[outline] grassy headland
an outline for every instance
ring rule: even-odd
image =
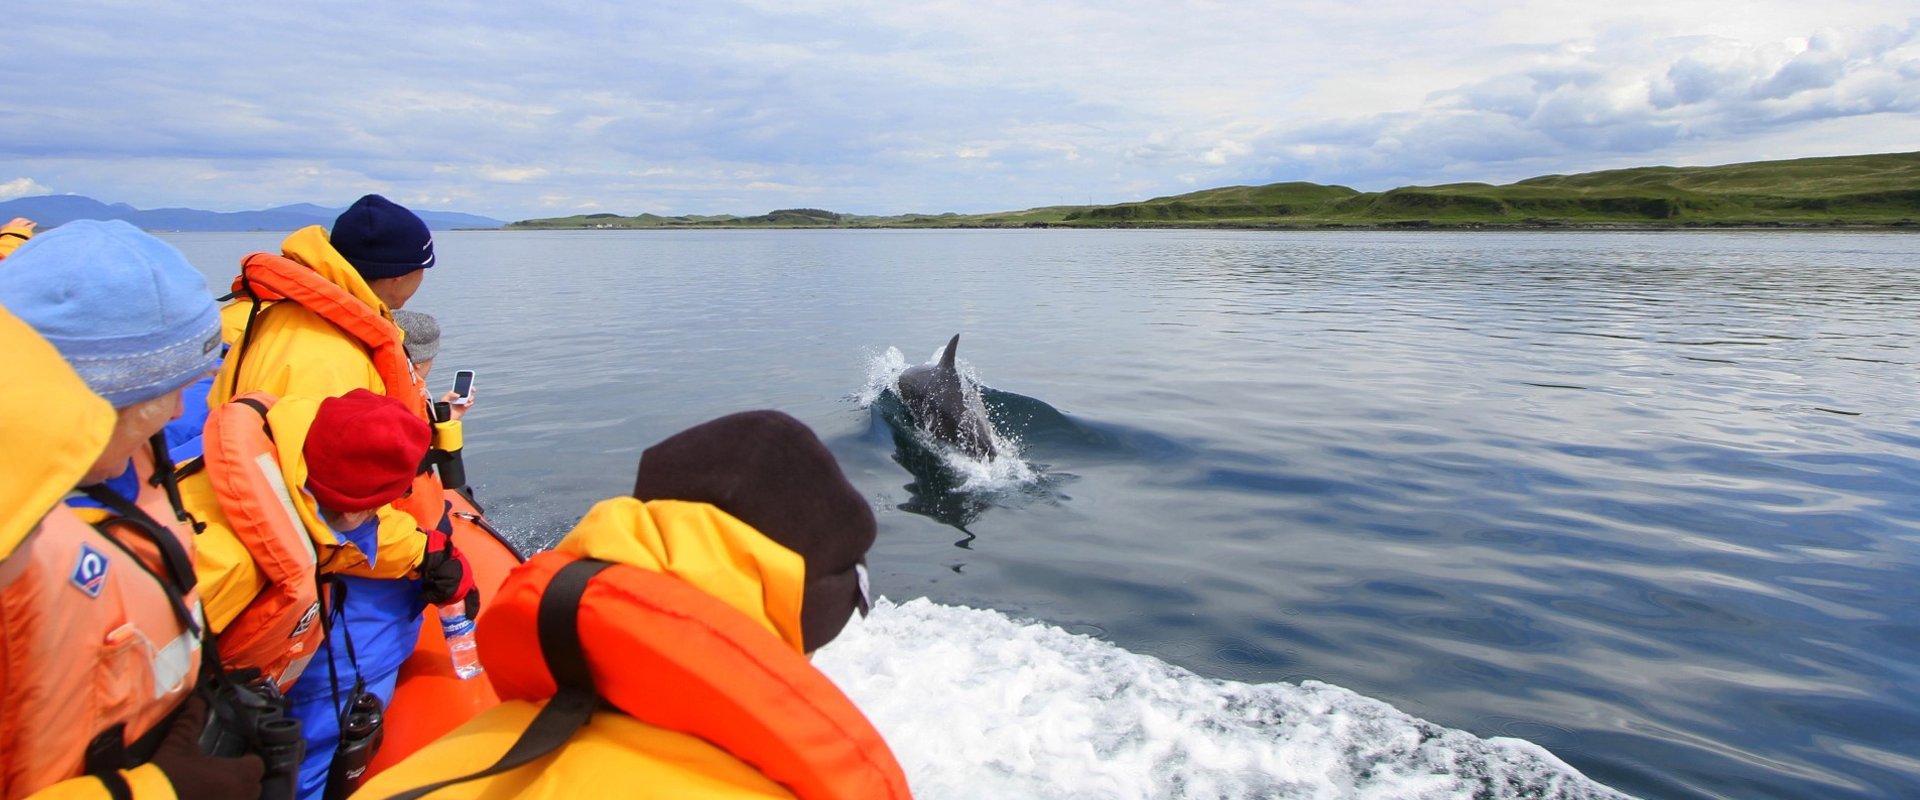
[[[514,229],[765,227],[797,228],[1128,227],[1332,228],[1517,227],[1645,228],[1650,227],[1920,227],[1920,152],[1758,162],[1707,167],[1650,167],[1532,178],[1505,185],[1470,183],[1404,187],[1377,193],[1303,182],[1225,187],[1131,203],[1048,207],[984,214],[845,215],[817,209],[785,209],[758,216],[676,216],[600,214],[520,221],[507,226]]]

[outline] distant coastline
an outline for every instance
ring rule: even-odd
[[[849,215],[818,209],[783,209],[756,216],[707,215],[679,216],[598,214],[516,221],[507,230],[614,230],[746,228],[806,229],[1023,228],[1321,230],[1675,230],[1722,229],[1791,230],[1920,230],[1920,152],[1756,162],[1708,167],[1650,167],[1532,178],[1507,185],[1464,183],[1363,192],[1346,187],[1299,182],[1225,187],[1131,203],[1047,207],[982,214]]]
[[[1297,182],[1223,187],[1135,202],[1073,206],[1052,206],[981,214],[937,213],[855,215],[814,208],[787,208],[756,215],[623,215],[604,213],[508,222],[463,212],[414,209],[433,230],[917,229],[1211,229],[1301,231],[1334,230],[1514,230],[1539,231],[1778,230],[1920,230],[1920,152],[1756,162],[1704,167],[1648,167],[1530,178],[1510,184],[1460,183],[1363,192],[1344,186]],[[0,201],[0,219],[23,216],[50,228],[75,219],[121,219],[148,230],[187,232],[289,232],[312,224],[329,225],[341,209],[303,203],[255,211],[217,212],[180,208],[143,210],[124,203],[109,204],[79,195],[49,195]]]

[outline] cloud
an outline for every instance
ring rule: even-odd
[[[1735,146],[1809,124],[1850,117],[1905,117],[1909,127],[1920,110],[1920,84],[1909,77],[1920,63],[1920,19],[1899,27],[1883,25],[1852,32],[1826,30],[1807,37],[1755,43],[1705,37],[1567,42],[1551,52],[1535,54],[1530,65],[1433,94],[1417,108],[1309,125],[1277,133],[1259,143],[1269,174],[1295,169],[1319,176],[1336,171],[1387,182],[1410,177],[1456,175],[1464,164],[1495,175],[1505,166],[1530,165],[1553,159],[1580,164],[1634,157],[1651,158],[1685,143],[1716,142]],[[1856,152],[1839,143],[1813,155]]]
[[[0,182],[0,200],[8,200],[22,197],[52,194],[50,189],[27,177],[22,177],[10,181]]]
[[[1894,141],[1913,124],[1920,57],[1912,14],[1872,0],[1752,0],[1731,16],[1721,0],[1607,4],[1549,0],[1502,4],[1228,2],[945,0],[889,5],[858,1],[715,0],[689,9],[589,0],[528,12],[510,4],[401,4],[346,0],[325,4],[184,4],[73,0],[19,15],[0,54],[0,159],[18,174],[110,201],[234,210],[306,201],[336,204],[370,190],[457,204],[472,212],[513,219],[588,205],[613,212],[748,213],[801,204],[857,213],[999,210],[1077,200],[1120,201],[1207,185],[1302,179],[1366,186],[1569,170],[1626,160],[1787,148],[1789,156],[1847,152],[1849,144],[1809,136],[1844,128],[1857,143]]]

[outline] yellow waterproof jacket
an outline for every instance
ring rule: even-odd
[[[539,648],[538,607],[546,585],[560,568],[583,557],[615,564],[595,576],[580,600],[579,635],[595,689],[607,705],[559,749],[517,770],[440,789],[434,798],[621,796],[676,798],[907,798],[905,777],[884,741],[846,697],[804,658],[800,620],[805,564],[801,557],[710,504],[618,498],[600,502],[558,546],[515,569],[480,620],[480,656],[504,702],[371,780],[355,797],[380,798],[480,771],[505,753],[557,689]]]
[[[124,603],[166,602],[156,583],[130,561],[104,552],[112,546],[78,519],[61,503],[104,448],[114,424],[114,409],[91,392],[51,346],[13,315],[0,308],[0,352],[5,352],[15,384],[0,394],[0,441],[5,441],[9,457],[0,461],[0,753],[0,798],[108,798],[105,785],[98,779],[80,776],[81,752],[48,752],[53,739],[83,749],[98,715],[120,711],[129,718],[171,708],[181,696],[126,695],[125,701],[141,708],[117,707],[103,690],[136,683],[138,676],[103,674],[120,666],[136,672],[138,661],[101,659],[76,675],[44,674],[62,667],[53,651],[63,648],[84,661],[122,629],[134,627]],[[62,585],[64,602],[49,609],[45,593],[31,593],[32,571],[52,567],[64,579],[80,543],[100,550],[109,560],[96,597]],[[120,772],[138,798],[173,798],[172,786],[157,768],[147,765]],[[70,697],[35,696],[35,688],[64,680],[75,684]],[[75,735],[45,727],[62,718]]]
[[[281,301],[265,306],[252,321],[252,330],[243,347],[235,340],[207,398],[211,407],[221,405],[243,391],[262,391],[285,400],[304,397],[315,400],[342,395],[357,388],[385,395],[390,393],[366,348],[329,319],[297,302]],[[417,529],[437,524],[438,518],[418,520],[390,504],[379,509],[380,537],[377,562],[340,567],[339,572],[367,577],[396,578],[408,576],[419,565],[427,539]],[[391,323],[391,313],[348,261],[329,244],[324,228],[311,225],[290,235],[282,244],[284,256],[313,270],[321,279],[340,288]],[[419,392],[406,386],[393,396],[410,403]],[[223,323],[229,330],[238,319],[223,311]],[[439,499],[437,483],[426,496]]]
[[[4,259],[32,236],[36,225],[33,221],[23,218],[15,218],[4,225],[0,225],[0,259]]]

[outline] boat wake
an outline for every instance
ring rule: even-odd
[[[1534,798],[1597,799],[1626,797],[1588,779],[1538,745],[1510,738],[1484,739],[1409,716],[1384,703],[1321,682],[1252,684],[1207,679],[1153,658],[1048,625],[1017,621],[995,611],[940,605],[923,598],[897,604],[882,598],[865,620],[858,618],[814,660],[870,718],[892,746],[918,798]]]

